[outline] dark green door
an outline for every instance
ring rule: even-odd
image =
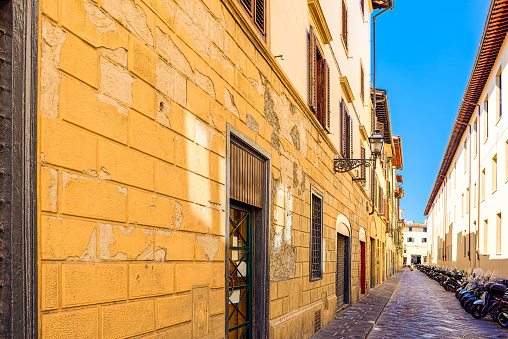
[[[229,258],[229,285],[228,322],[229,338],[251,338],[252,330],[252,271],[251,267],[252,259],[252,209],[247,205],[241,206],[232,204],[230,209]]]

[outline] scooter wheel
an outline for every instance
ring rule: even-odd
[[[501,312],[498,317],[498,322],[501,326],[506,327],[508,327],[508,311],[503,311],[505,312]]]
[[[473,304],[471,308],[470,314],[476,319],[481,319],[485,317],[487,313],[488,312],[484,312],[486,306],[484,305]]]
[[[473,302],[475,301],[468,299],[465,304],[464,307],[465,311],[470,314],[471,314],[471,310],[473,305]]]

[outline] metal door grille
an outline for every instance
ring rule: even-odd
[[[340,234],[337,234],[337,251],[336,274],[336,287],[337,303],[337,307],[340,307],[345,301],[344,295],[345,289],[345,273],[346,241],[346,237]]]
[[[321,266],[322,256],[322,200],[316,195],[312,194],[312,222],[311,239],[310,278],[311,281],[320,279],[322,276],[322,268]]]
[[[252,309],[252,275],[251,268],[252,246],[252,213],[248,210],[233,206],[230,210],[229,258],[229,307],[228,325],[229,333],[228,337],[237,339],[244,338],[251,338],[252,328],[251,329]]]

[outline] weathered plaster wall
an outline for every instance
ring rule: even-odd
[[[42,337],[115,338],[157,333],[161,337],[187,338],[208,335],[211,339],[224,337],[225,314],[224,303],[226,172],[226,123],[230,124],[272,155],[271,185],[270,266],[270,335],[276,338],[310,337],[314,332],[314,311],[322,311],[322,324],[328,323],[335,314],[336,217],[345,214],[352,226],[352,276],[353,302],[358,298],[360,245],[358,239],[359,227],[368,228],[366,197],[361,184],[352,181],[350,174],[334,175],[331,170],[335,148],[302,101],[249,39],[245,27],[220,0],[98,0],[42,0],[40,26],[39,187],[40,331]],[[323,261],[323,280],[309,283],[310,185],[322,193],[324,198]]]

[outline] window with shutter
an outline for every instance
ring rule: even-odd
[[[318,44],[315,29],[311,26],[309,34],[309,54],[308,58],[309,62],[309,81],[308,85],[309,101],[309,106],[324,129],[330,134],[330,72],[329,67]]]
[[[308,70],[309,68],[309,84],[308,88],[309,98],[309,105],[312,111],[316,114],[317,108],[317,94],[316,90],[317,78],[317,59],[316,61],[317,40],[314,29],[311,25],[309,35],[309,55],[308,59],[309,63]]]
[[[364,74],[364,69],[362,64],[360,64],[360,87],[361,85],[360,92],[360,97],[363,104],[364,102],[365,89]]]
[[[342,3],[342,38],[346,51],[348,48],[348,13],[346,4],[345,0],[343,0]]]
[[[342,100],[341,103],[341,151],[342,155],[346,158],[346,151],[347,131],[346,127],[347,125],[347,113],[346,104],[344,100]]]
[[[238,0],[243,6],[245,10],[250,18],[252,22],[256,27],[264,38],[266,35],[265,27],[266,19],[266,0]]]
[[[361,166],[361,179],[366,180],[366,168],[365,166]],[[362,145],[361,148],[361,159],[365,159],[366,157],[366,152],[364,147]],[[366,183],[366,181],[363,181],[363,185],[367,184]]]
[[[350,144],[349,151],[349,158],[354,158],[354,147],[353,128],[353,120],[349,115],[349,146]]]

